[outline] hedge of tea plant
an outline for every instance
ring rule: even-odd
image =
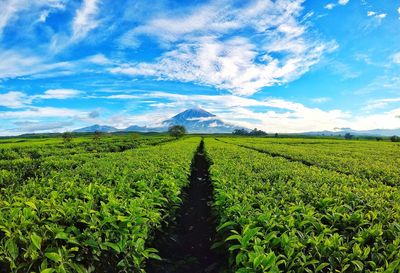
[[[280,157],[274,157],[249,149],[207,138],[205,144],[207,154],[212,164],[210,170],[214,188],[215,201],[214,208],[220,219],[219,234],[230,255],[230,264],[233,272],[399,272],[400,266],[400,191],[398,187],[390,186],[382,182],[342,174],[313,166],[309,167],[299,162],[292,162]]]
[[[26,181],[32,178],[44,177],[50,175],[51,171],[57,172],[67,168],[74,168],[80,165],[87,160],[103,157],[112,152],[119,152],[140,147],[149,146],[165,143],[174,139],[166,136],[156,137],[146,137],[134,138],[130,135],[124,136],[104,136],[96,140],[91,137],[80,137],[67,144],[63,143],[61,139],[46,139],[41,141],[34,139],[27,139],[22,142],[18,142],[4,143],[4,141],[0,141],[0,187],[18,187]]]
[[[281,156],[294,161],[299,161],[309,165],[313,165],[346,174],[354,175],[366,179],[371,179],[381,181],[389,185],[400,186],[400,170],[399,166],[400,162],[400,144],[389,142],[365,141],[351,141],[327,139],[285,139],[263,138],[223,138],[224,141],[251,148],[277,156]]]
[[[95,154],[87,155],[74,168],[68,167],[74,162],[64,161],[59,164],[68,166],[39,177],[32,177],[17,187],[5,187],[1,188],[0,205],[0,266],[9,268],[13,272],[105,272],[109,269],[130,272],[142,272],[147,259],[158,258],[155,249],[149,248],[148,244],[152,239],[152,235],[180,202],[180,193],[183,186],[187,185],[191,162],[200,138],[189,138],[155,146],[150,146],[117,153],[106,153],[99,156]],[[58,165],[47,160],[41,164]]]

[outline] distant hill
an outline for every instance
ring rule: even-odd
[[[159,127],[153,127],[155,128],[150,127],[134,125],[133,125],[119,131],[130,132],[162,132],[167,130],[167,128]]]
[[[358,136],[391,136],[395,135],[400,136],[400,128],[398,129],[381,129],[367,130],[363,130],[357,131],[359,130],[353,130],[349,128],[344,128],[338,131],[329,131],[311,132],[307,132],[303,133],[306,135],[325,136],[336,136],[343,135],[347,133]]]
[[[99,132],[114,132],[118,131],[118,129],[114,127],[111,126],[101,125],[96,124],[91,126],[78,129],[73,131],[74,132],[83,133],[94,132],[98,131]]]
[[[221,120],[217,118],[214,114],[208,112],[202,109],[195,108],[193,109],[188,109],[162,122],[162,126],[158,127],[150,127],[144,126],[132,125],[124,129],[118,129],[114,127],[110,126],[95,125],[74,130],[74,132],[93,132],[97,131],[102,132],[163,132],[167,131],[170,126],[176,125],[180,125],[185,126],[189,133],[231,133],[233,130],[243,128],[229,124],[225,123]]]

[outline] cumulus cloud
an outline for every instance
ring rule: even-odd
[[[332,129],[339,124],[347,124],[346,119],[351,116],[347,113],[336,109],[326,111],[316,108],[307,107],[302,104],[295,102],[281,99],[271,98],[263,100],[259,100],[233,95],[186,95],[174,94],[163,92],[152,92],[144,95],[145,99],[154,98],[161,98],[169,101],[161,103],[156,103],[152,105],[155,109],[150,115],[159,115],[165,111],[174,113],[178,109],[183,110],[190,107],[201,107],[217,115],[217,117],[228,123],[251,128],[257,127],[270,132],[301,132],[315,130],[327,130]],[[152,125],[157,125],[154,121],[160,122],[160,118],[153,121],[149,120]],[[168,117],[164,115],[162,120]]]
[[[352,122],[353,125],[352,128],[358,130],[380,129],[396,129],[400,128],[400,120],[398,117],[400,113],[400,108],[395,109],[379,113],[367,115],[359,115],[355,117]]]
[[[338,4],[343,5],[347,5],[349,2],[349,0],[339,0],[338,3]]]
[[[199,7],[192,11],[177,15],[170,14],[150,20],[130,31],[129,35],[136,37],[143,35],[156,38],[162,45],[170,48],[154,62],[126,63],[110,69],[112,73],[124,74],[134,76],[149,76],[165,80],[175,80],[200,84],[228,90],[235,94],[244,95],[250,95],[260,90],[262,87],[283,84],[296,79],[311,69],[322,57],[326,53],[335,50],[338,45],[334,42],[326,42],[320,41],[311,35],[306,24],[300,20],[303,9],[302,0],[292,1],[283,0],[278,2],[270,1],[257,1],[239,9],[231,5],[226,1],[220,1]],[[253,32],[245,36],[240,34],[245,28]]]
[[[73,89],[50,89],[46,91],[45,91],[43,95],[39,95],[38,97],[44,99],[66,99],[76,97],[81,93],[80,91]]]
[[[9,108],[21,108],[26,106],[30,104],[32,100],[32,98],[31,98],[24,93],[23,92],[15,91],[11,91],[3,94],[0,93],[0,106],[6,107]]]
[[[206,109],[221,119],[228,123],[251,128],[256,127],[271,132],[279,132],[294,133],[310,131],[335,130],[335,128],[341,128],[345,127],[357,130],[366,130],[379,128],[386,129],[394,129],[400,127],[400,121],[397,117],[400,113],[400,108],[376,114],[357,114],[336,109],[326,110],[318,108],[306,106],[303,104],[288,100],[272,98],[262,100],[258,100],[234,95],[184,95],[162,92],[153,92],[144,94],[143,99],[162,99],[167,101],[152,104],[153,109],[147,118],[145,115],[131,115],[128,120],[137,122],[143,120],[142,125],[147,125],[156,126],[163,120],[175,114],[179,110],[183,110],[193,107],[198,107]],[[396,101],[393,98],[391,102]]]

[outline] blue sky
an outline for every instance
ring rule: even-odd
[[[350,128],[361,130],[379,128],[392,129],[400,127],[400,0],[334,0],[330,1],[292,0],[229,1],[225,0],[203,1],[140,1],[85,0],[81,1],[53,0],[2,0],[0,6],[0,135],[11,135],[29,132],[60,132],[94,124],[103,124],[123,128],[134,124],[138,125],[157,126],[165,119],[189,107],[201,107],[215,114],[226,122],[251,128],[257,127],[270,132],[296,132]]]

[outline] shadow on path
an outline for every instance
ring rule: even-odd
[[[204,154],[204,142],[201,141],[192,163],[192,167],[190,179],[190,185],[184,190],[183,197],[184,201],[178,212],[176,223],[166,231],[166,233],[157,234],[153,246],[159,250],[159,255],[164,259],[161,261],[151,261],[148,266],[146,272],[151,273],[217,273],[224,267],[227,260],[225,256],[210,249],[215,240],[216,232],[216,222],[212,214],[211,208],[212,200],[212,186],[208,170],[209,164]]]

